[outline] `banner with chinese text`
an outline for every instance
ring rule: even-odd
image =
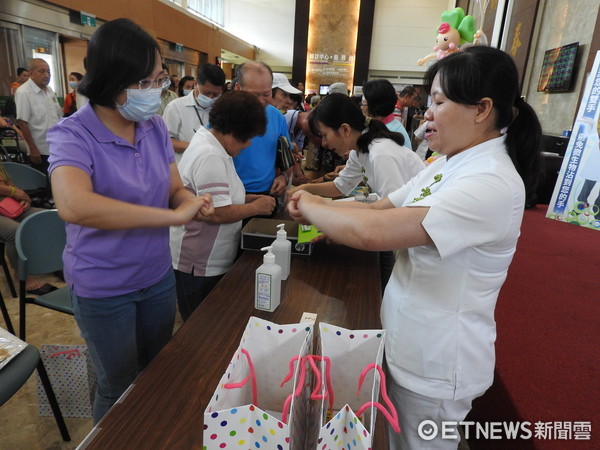
[[[600,52],[597,52],[592,70],[586,84],[583,97],[553,193],[546,217],[600,231],[600,141],[599,137],[600,99]]]
[[[307,49],[307,62],[306,87],[309,92],[315,92],[325,94],[328,86],[337,82],[343,82],[352,90],[353,83],[360,4],[360,0],[346,0],[342,2],[338,0],[312,0],[310,4],[310,13]]]

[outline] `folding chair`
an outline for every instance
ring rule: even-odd
[[[22,221],[17,230],[15,241],[18,254],[19,296],[20,339],[25,340],[26,332],[26,304],[30,303],[68,314],[73,315],[70,294],[67,286],[37,297],[27,297],[26,284],[27,275],[35,275],[52,273],[63,269],[62,255],[66,242],[65,222],[59,217],[57,209],[40,211],[29,216]]]

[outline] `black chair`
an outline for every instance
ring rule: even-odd
[[[71,439],[49,379],[37,349],[33,345],[28,345],[4,367],[0,371],[0,406],[7,402],[26,382],[29,378],[36,368],[47,396],[59,430],[64,441],[70,441]]]
[[[0,294],[0,309],[2,313],[4,320],[6,324],[6,328],[10,333],[14,335],[15,333],[14,328],[10,319],[10,317],[3,297],[1,293]]]
[[[19,294],[20,306],[19,313],[20,325],[19,330],[21,339],[25,341],[26,331],[26,304],[34,304],[68,314],[73,315],[69,290],[67,286],[36,297],[28,297],[26,289],[26,279],[28,275],[35,275],[53,273],[63,269],[62,255],[66,242],[65,222],[59,217],[57,209],[40,211],[25,218],[19,225],[16,235],[15,242],[18,254]]]
[[[17,294],[10,270],[7,263],[5,253],[5,241],[0,238],[0,264],[2,267],[12,297],[17,297]]]

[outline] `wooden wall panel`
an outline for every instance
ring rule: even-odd
[[[249,59],[255,59],[255,50],[253,46],[213,26],[205,24],[182,12],[158,0],[59,0],[48,0],[53,4],[77,11],[84,11],[96,15],[97,19],[107,21],[122,17],[129,17],[155,37],[171,42],[179,43],[188,48],[208,54],[208,61],[214,63],[217,57],[221,55],[221,49],[225,49]]]

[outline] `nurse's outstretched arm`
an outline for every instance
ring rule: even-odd
[[[329,201],[300,190],[290,200],[288,208],[291,216],[300,223],[313,224],[336,242],[354,248],[372,251],[382,251],[413,247],[432,244],[433,242],[422,225],[423,220],[429,211],[429,207],[412,207],[394,208],[388,198],[371,205],[359,206],[353,202],[349,202],[347,208],[337,203],[334,207]]]

